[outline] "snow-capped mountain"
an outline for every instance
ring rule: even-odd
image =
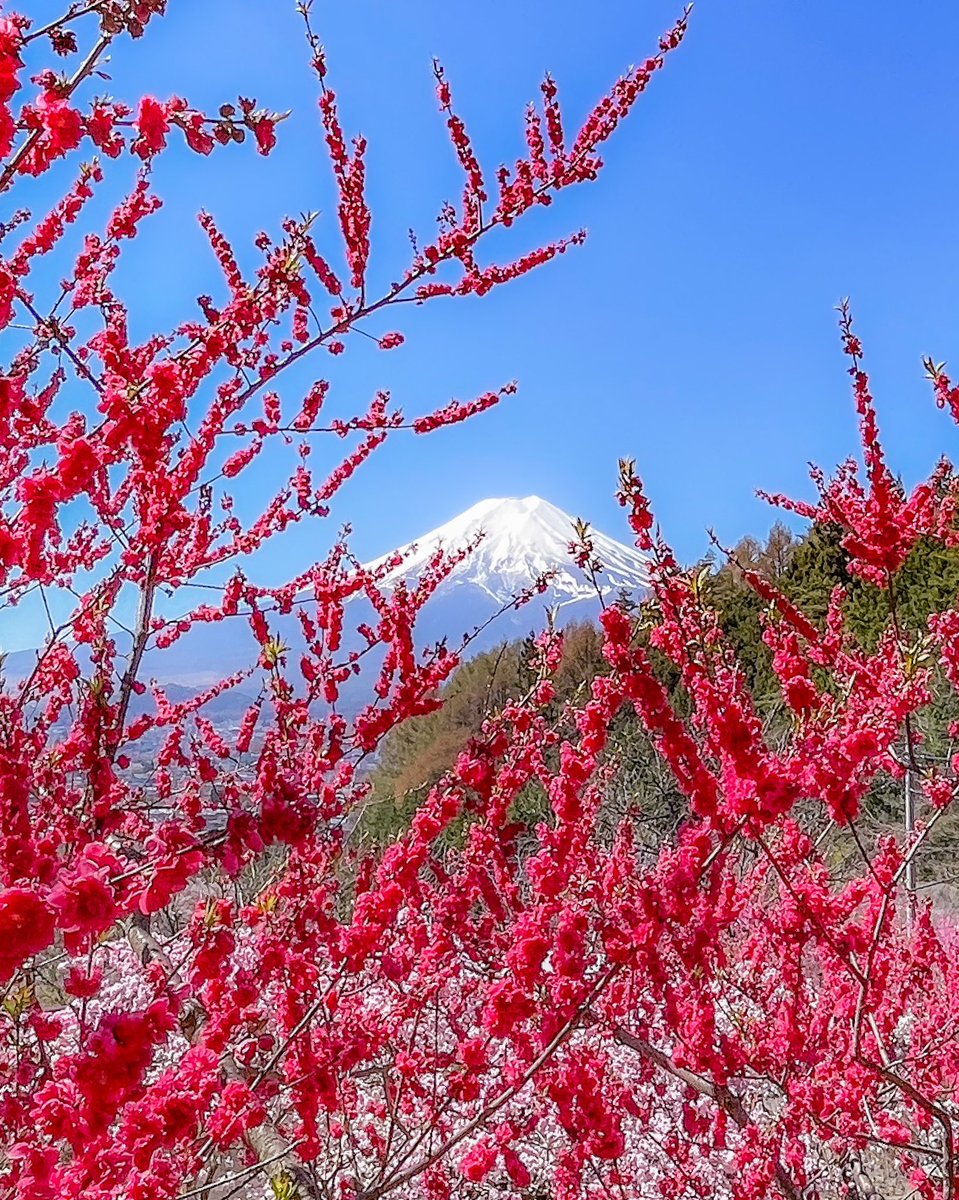
[[[595,555],[605,568],[595,583],[574,562],[569,547],[575,536],[574,519],[554,505],[537,496],[483,500],[454,519],[393,552],[366,564],[370,568],[380,567],[396,556],[402,561],[383,578],[383,586],[418,579],[440,549],[453,553],[477,542],[474,549],[447,576],[426,603],[417,620],[417,641],[423,649],[444,639],[451,648],[458,648],[465,635],[470,637],[468,651],[471,655],[544,628],[549,609],[560,628],[576,620],[596,620],[601,606],[596,584],[606,602],[625,591],[638,600],[648,591],[648,561],[639,551],[590,528]],[[510,602],[547,573],[551,576],[548,589],[517,609]]]
[[[398,555],[403,561],[383,578],[383,586],[418,578],[440,547],[451,552],[462,550],[484,534],[476,548],[459,563],[428,600],[417,622],[417,640],[422,650],[444,639],[451,648],[459,647],[462,639],[500,613],[468,646],[471,654],[545,627],[547,607],[554,611],[558,625],[597,617],[600,605],[595,586],[573,562],[568,547],[574,536],[573,518],[538,496],[483,500],[454,519],[405,546],[365,565],[375,567]],[[240,620],[198,625],[166,651],[147,651],[142,677],[184,689],[200,689],[256,661],[258,651],[246,623]],[[605,569],[598,582],[605,598],[615,598],[623,589],[637,598],[646,592],[648,577],[646,560],[638,551],[591,529],[596,554]],[[272,616],[271,627],[295,657],[302,647],[302,635],[296,618]],[[350,629],[375,619],[366,597],[357,596],[347,610],[344,654],[351,644]],[[23,651],[10,655],[4,667],[8,681],[26,676],[36,661],[36,651]],[[549,571],[555,573],[547,590],[519,609],[509,607],[513,599]],[[356,648],[366,645],[356,634]]]
[[[439,548],[453,552],[474,542],[482,534],[481,542],[441,585],[439,595],[467,587],[485,594],[498,608],[543,575],[553,572],[548,602],[560,611],[597,600],[595,586],[573,562],[568,547],[574,536],[574,520],[556,506],[536,496],[483,500],[457,517],[413,542],[366,565],[375,569],[396,554],[404,560],[385,577],[385,584],[403,579],[415,579],[424,571]],[[605,597],[625,590],[634,593],[644,593],[648,582],[647,561],[638,551],[596,531],[590,531],[593,544],[604,569],[600,582]]]

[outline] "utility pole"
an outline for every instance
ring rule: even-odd
[[[907,895],[907,918],[911,929],[916,915],[916,873],[915,858],[910,855],[915,834],[916,819],[915,800],[913,785],[913,774],[911,766],[907,766],[905,773],[905,830],[907,859],[905,871],[905,884]]]

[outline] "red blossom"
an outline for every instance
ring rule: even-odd
[[[80,113],[75,109],[57,91],[45,91],[34,105],[24,108],[23,121],[39,135],[24,158],[20,168],[25,174],[40,175],[56,160],[64,156],[79,145],[83,135],[83,123]]]
[[[104,872],[88,862],[72,872],[61,875],[49,896],[49,903],[57,913],[57,925],[64,933],[76,935],[99,935],[113,923],[118,911],[113,891]]]
[[[0,982],[7,983],[12,974],[22,966],[25,961],[48,946],[52,940],[54,929],[54,917],[50,908],[34,891],[21,887],[8,887],[0,892]]]
[[[141,98],[135,121],[138,136],[132,146],[133,152],[145,160],[150,159],[166,147],[166,137],[170,128],[170,108],[150,96]]]

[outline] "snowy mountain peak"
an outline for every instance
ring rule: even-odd
[[[595,589],[570,557],[569,544],[574,536],[574,519],[551,503],[537,496],[486,499],[476,504],[457,517],[396,551],[404,561],[386,576],[385,583],[417,578],[439,547],[452,552],[470,544],[481,533],[485,536],[476,548],[451,574],[443,588],[465,583],[480,588],[502,604],[546,572],[557,572],[549,588],[559,606],[595,595]],[[648,580],[646,559],[639,552],[594,530],[592,536],[598,557],[605,569],[602,581],[604,591],[611,595],[624,588],[632,592],[645,590]],[[366,565],[375,568],[393,556],[386,555]]]
[[[424,648],[445,640],[458,647],[464,634],[483,628],[470,644],[472,654],[503,641],[526,636],[532,628],[543,628],[546,608],[553,609],[560,627],[576,620],[595,620],[600,607],[595,587],[573,561],[568,548],[575,535],[571,516],[537,496],[487,499],[399,550],[403,563],[385,576],[385,583],[418,578],[440,546],[453,553],[473,543],[481,530],[486,536],[440,585],[417,620],[417,644]],[[259,649],[242,623],[201,623],[167,650],[147,653],[146,674],[166,684],[198,690],[255,662]],[[637,551],[594,530],[591,536],[605,571],[599,582],[604,594],[612,599],[624,588],[638,598],[648,590],[647,560]],[[297,653],[303,645],[303,634],[298,621],[292,614],[275,616],[277,637]],[[23,651],[6,658],[5,674],[8,679],[24,678],[36,663],[37,651]],[[518,610],[509,607],[513,599],[549,571],[554,573],[546,592]],[[348,640],[360,622],[375,624],[375,614],[362,594],[355,597],[346,635]],[[235,700],[245,712],[250,697],[238,694],[224,697],[224,705]],[[358,681],[354,697],[357,707],[367,698]],[[367,566],[379,566],[394,556],[386,555]],[[348,645],[360,649],[366,642],[355,640]]]

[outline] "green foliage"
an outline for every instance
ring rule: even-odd
[[[824,619],[833,587],[841,586],[847,591],[846,612],[847,626],[852,637],[866,649],[873,649],[891,619],[891,600],[895,602],[897,619],[903,634],[917,635],[925,629],[929,615],[950,607],[959,591],[959,552],[927,539],[921,539],[897,575],[891,594],[853,576],[848,572],[848,556],[841,545],[842,531],[835,525],[817,526],[799,543],[782,580],[783,589],[813,620]]]
[[[292,1174],[284,1170],[273,1177],[270,1181],[272,1191],[277,1200],[302,1200],[302,1194]]]

